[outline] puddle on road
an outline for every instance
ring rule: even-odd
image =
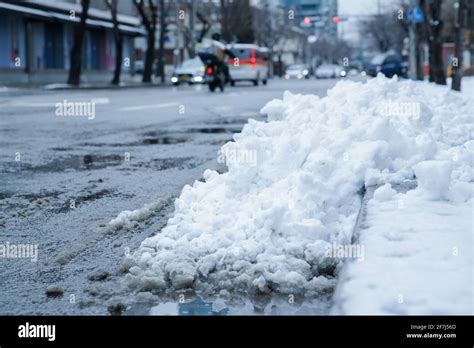
[[[86,155],[73,155],[66,157],[56,159],[43,165],[36,166],[32,166],[27,169],[37,172],[59,172],[72,169],[77,170],[87,170],[100,169],[112,166],[116,166],[121,164],[123,157],[115,154],[109,155],[94,155],[88,154]]]
[[[206,136],[214,136],[212,135],[220,136],[226,134],[232,134],[241,132],[241,127],[236,127],[234,123],[234,127],[211,127],[187,128],[180,131],[179,130],[170,132],[149,131],[142,133],[143,139],[131,142],[117,143],[91,142],[81,143],[77,146],[84,147],[93,147],[97,148],[108,147],[122,147],[124,148],[133,146],[156,145],[175,145],[198,140],[199,142],[199,137],[195,138],[195,135],[200,134]],[[72,149],[66,148],[53,148],[54,151],[67,151]]]
[[[79,146],[86,147],[94,147],[98,148],[105,147],[125,147],[151,145],[175,145],[198,140],[199,142],[199,137],[194,137],[198,134],[209,136],[239,133],[243,124],[238,122],[229,122],[233,127],[212,126],[210,123],[208,127],[198,127],[179,129],[167,132],[156,130],[147,131],[142,133],[143,138],[139,140],[127,143],[128,142],[120,143],[88,142],[79,144]],[[54,148],[55,151],[65,151],[68,149]]]
[[[159,171],[173,168],[177,168],[181,170],[184,169],[188,169],[193,168],[200,164],[200,162],[193,163],[194,157],[184,157],[180,158],[159,158],[151,159],[150,161],[144,162],[131,163],[129,167],[138,168],[152,168]],[[123,169],[126,170],[126,168]]]
[[[234,296],[230,299],[218,298],[210,299],[195,293],[184,295],[184,293],[179,294],[181,300],[171,299],[164,299],[162,302],[149,305],[143,303],[133,305],[123,314],[128,315],[156,315],[203,316],[244,315],[324,315],[329,313],[333,292],[323,292],[317,297],[308,298],[299,296],[289,296],[273,294],[271,295],[242,295]]]
[[[72,151],[73,149],[74,148],[64,147],[55,147],[50,150],[57,151],[61,151],[59,152],[68,151]]]
[[[150,315],[169,315],[192,316],[196,315],[199,316],[218,316],[227,315],[230,310],[226,307],[221,308],[210,302],[206,302],[198,296],[193,299],[189,301],[183,302],[167,302],[159,304],[151,308],[149,312]]]
[[[186,131],[189,133],[193,133],[212,134],[216,134],[231,133],[231,134],[235,133],[239,133],[241,130],[241,128],[220,127],[219,127],[205,127],[201,128],[191,128]]]
[[[187,141],[187,140],[188,139],[172,137],[164,136],[163,137],[149,138],[147,138],[143,140],[143,144],[152,145],[158,144],[163,145],[170,145],[176,144],[183,143]]]
[[[224,118],[226,119],[214,120],[205,124],[214,125],[236,125],[242,127],[249,122],[247,118]]]
[[[191,133],[195,133],[214,134],[220,133],[233,132],[229,129],[225,128],[214,128],[210,127],[208,128],[194,128],[188,129],[187,133],[188,132]]]

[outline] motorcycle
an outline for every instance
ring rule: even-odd
[[[226,75],[223,69],[225,69],[224,62],[222,62],[216,57],[218,56],[208,52],[202,51],[198,53],[200,58],[204,64],[205,69],[204,82],[207,83],[210,91],[214,92],[218,87],[223,93],[226,82]]]
[[[224,73],[221,70],[220,66],[215,64],[210,63],[205,65],[205,75],[204,79],[205,81],[208,85],[210,92],[214,92],[216,88],[219,88],[222,92],[224,91],[225,79]]]

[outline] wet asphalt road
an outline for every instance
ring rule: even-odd
[[[0,96],[0,243],[38,245],[38,262],[23,258],[0,258],[0,314],[106,314],[120,309],[120,303],[129,303],[133,300],[129,290],[122,287],[120,264],[126,251],[134,251],[142,240],[160,231],[173,209],[173,199],[178,196],[183,186],[201,178],[203,171],[208,168],[223,170],[216,162],[218,149],[251,118],[264,120],[258,111],[272,98],[281,98],[284,91],[323,95],[336,81],[311,79],[302,81],[271,80],[267,86],[238,85],[221,93],[210,94],[205,86],[191,86],[123,89],[117,90],[71,90],[51,91],[29,90],[1,90]],[[122,211],[138,209],[149,203],[155,203],[155,209],[149,218],[118,230],[111,229],[108,223]],[[56,103],[71,102],[95,102],[95,117],[56,116]]]

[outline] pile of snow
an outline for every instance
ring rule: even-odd
[[[469,155],[473,145],[469,141],[473,130],[472,103],[460,94],[430,84],[379,77],[364,83],[341,81],[323,98],[311,95],[295,95],[285,91],[283,100],[272,100],[260,111],[268,116],[268,122],[249,121],[240,134],[233,135],[235,142],[224,144],[221,153],[256,152],[257,162],[228,161],[228,172],[222,174],[209,170],[204,173],[205,181],[186,186],[175,203],[175,212],[163,230],[144,241],[136,252],[124,261],[129,270],[126,280],[129,285],[142,289],[157,289],[193,287],[210,293],[223,289],[250,291],[312,294],[334,286],[334,276],[343,264],[343,259],[327,256],[332,245],[350,245],[354,226],[360,206],[360,191],[364,186],[395,184],[419,175],[422,179],[421,188],[433,196],[445,197],[450,178],[444,162],[452,160],[456,151],[458,164],[450,179],[465,182],[472,180],[472,165]],[[383,202],[395,194],[388,185],[375,197]],[[431,169],[437,176],[436,180],[428,178]],[[443,192],[437,194],[439,183]],[[470,200],[472,192],[464,198]]]
[[[122,229],[122,228],[129,229],[138,225],[138,223],[146,220],[152,216],[156,212],[160,210],[170,202],[170,196],[169,198],[161,199],[157,201],[152,203],[146,204],[141,208],[132,211],[128,211],[128,210],[120,212],[118,216],[110,221],[109,222],[107,227],[109,231],[116,231]]]
[[[461,93],[462,93],[471,97],[472,98],[474,91],[474,76],[463,76],[461,80]],[[447,87],[447,88],[451,88],[452,83],[452,79],[453,78],[449,77],[446,79]]]
[[[396,192],[392,187],[390,183],[386,183],[386,184],[378,188],[374,193],[373,198],[378,201],[385,201],[391,199],[396,193]]]

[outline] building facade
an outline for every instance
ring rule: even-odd
[[[338,16],[338,11],[337,0],[282,0],[283,4],[285,8],[294,10],[295,18],[303,29],[307,30],[318,37],[324,36],[325,39],[336,41],[338,37],[338,23],[333,22],[333,18]]]
[[[73,42],[73,28],[80,20],[81,6],[74,1],[65,1],[37,0],[35,1],[0,1],[0,83],[36,84],[66,82],[70,63],[70,53]],[[105,82],[111,79],[115,65],[115,45],[110,12],[106,9],[104,1],[92,0],[88,15],[83,52],[82,78],[83,82]],[[119,1],[119,26],[124,38],[123,52],[124,62],[122,69],[124,81],[133,75],[134,54],[134,38],[142,33],[139,20],[132,15],[132,2]]]

